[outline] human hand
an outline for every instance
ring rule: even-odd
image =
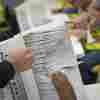
[[[50,72],[49,77],[53,82],[55,86],[60,99],[61,100],[77,100],[73,89],[69,81],[62,72],[53,72],[55,73],[51,73]]]
[[[10,48],[12,49],[8,49],[8,58],[7,59],[9,63],[10,61],[10,63],[15,65],[16,67],[16,69],[18,72],[22,72],[26,70],[31,69],[32,65],[32,49],[30,48]]]

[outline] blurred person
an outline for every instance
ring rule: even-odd
[[[76,25],[70,32],[66,33],[71,35],[69,36],[73,35],[77,37],[79,37],[79,39],[83,38],[85,40],[84,43],[88,42],[87,41],[87,38],[88,34],[87,36],[88,32],[87,34],[88,29],[90,32],[95,30],[97,26],[100,26],[99,22],[100,18],[99,9],[100,11],[99,7],[100,9],[100,0],[96,0],[95,2],[92,0],[81,0],[79,5],[80,11],[80,16],[79,16],[75,18],[74,17],[73,23]],[[100,64],[100,50],[99,52],[100,48],[99,50],[95,50],[95,48],[91,50],[90,49],[87,53],[86,51],[88,50],[84,49],[86,50],[85,52],[85,56],[84,56],[78,59],[84,62],[80,64],[79,67],[81,73],[82,79],[84,83],[85,84],[89,84],[96,83],[97,79],[98,72],[97,74],[96,70],[95,72],[93,72],[93,68],[95,68],[96,64],[97,65]],[[94,42],[91,44],[97,43],[98,40],[100,41],[100,39],[96,40],[98,39],[96,38],[97,39],[93,39],[95,40],[91,42]],[[98,70],[99,68],[97,67],[100,67],[100,66],[98,66],[96,67]]]
[[[94,13],[93,13],[95,17],[95,21],[92,21],[91,25],[92,25],[91,29],[94,27],[99,27],[100,29],[100,0],[95,0],[92,5],[92,8]]]
[[[93,0],[80,0],[79,5],[78,5],[81,11],[83,12],[84,11],[88,11],[88,9]]]
[[[8,58],[4,61],[0,63],[0,88],[2,88],[6,86],[9,81],[13,78],[17,70],[17,72],[23,72],[29,69],[31,69],[32,65],[32,50],[29,48],[11,48],[13,49],[9,49],[8,52]],[[15,69],[14,67],[15,65]]]

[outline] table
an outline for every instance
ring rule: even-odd
[[[89,99],[90,100],[100,100],[100,84],[94,84],[92,85],[88,85],[84,86],[85,88],[85,90]]]

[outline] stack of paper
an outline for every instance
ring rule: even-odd
[[[63,35],[66,30],[64,23],[60,22],[58,24],[54,22],[51,21],[49,24],[40,25],[39,27],[34,29],[30,30],[30,32],[23,33],[23,37],[25,41],[26,46],[28,47],[32,47],[33,51],[33,70],[35,77],[35,79],[37,83],[37,88],[38,86],[40,96],[40,100],[59,100],[59,98],[57,94],[56,90],[51,80],[48,79],[48,72],[55,68],[56,68],[56,70],[60,69],[62,67],[66,66],[66,61],[61,59],[63,58],[59,55],[58,54],[61,54],[63,49],[64,52],[62,53],[67,52],[64,50],[66,50],[64,44],[64,35]],[[57,55],[58,55],[59,58],[57,60]],[[64,56],[66,57],[68,55]],[[58,65],[58,69],[57,67]]]
[[[69,40],[65,42],[64,39],[64,33],[66,30],[66,28],[63,22],[62,24],[60,21],[54,22],[51,21],[51,23],[45,25],[40,25],[40,27],[36,28],[26,32],[22,32],[24,33],[22,34],[25,41],[26,46],[28,47],[32,47],[33,51],[33,70],[35,77],[35,78],[39,92],[40,96],[40,100],[59,100],[59,98],[57,94],[56,90],[53,83],[48,78],[48,73],[51,71],[58,71],[65,70],[65,73],[69,73],[71,69],[72,71],[70,72],[74,74],[70,75],[74,77],[71,77],[70,76],[69,80],[74,80],[75,77],[76,80],[77,78],[76,83],[79,82],[79,87],[78,91],[74,91],[79,93],[77,93],[78,95],[76,96],[81,96],[82,97],[77,97],[78,99],[79,100],[84,100],[81,98],[84,96],[82,96],[84,92],[82,86],[80,75],[78,70],[76,71],[77,67],[76,67],[77,65],[75,57],[73,53],[73,51],[71,47],[71,43],[70,40]],[[74,73],[78,73],[77,74],[76,77]],[[73,87],[75,87],[76,90],[76,85]],[[69,75],[67,74],[66,74],[67,76]],[[73,72],[74,70],[75,72]],[[74,82],[70,82],[72,83]],[[75,84],[71,84],[73,85]],[[77,76],[78,75],[80,76]],[[81,91],[83,92],[80,92]]]
[[[87,97],[84,92],[84,88],[83,85],[78,68],[77,61],[76,63],[76,58],[73,50],[71,41],[69,40],[64,41],[64,33],[66,30],[65,23],[58,20],[54,21],[55,20],[51,20],[51,22],[47,24],[41,25],[39,27],[31,29],[31,30],[24,32],[22,34],[24,41],[25,45],[28,47],[32,47],[33,51],[33,71],[37,85],[39,91],[38,91],[40,96],[40,100],[59,100],[59,97],[54,86],[54,85],[51,80],[48,79],[48,73],[54,71],[60,71],[64,72],[64,73],[68,78],[72,85],[77,98],[77,100],[85,100],[83,99],[87,100]]]

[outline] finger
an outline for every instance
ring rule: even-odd
[[[33,62],[32,57],[31,59],[30,57],[26,59],[25,62],[25,63],[33,65],[32,64],[32,60]]]
[[[32,53],[27,53],[29,54],[26,54],[25,58],[27,59],[31,58],[32,60],[33,55],[32,57]]]
[[[26,53],[32,53],[32,48],[26,48]]]

